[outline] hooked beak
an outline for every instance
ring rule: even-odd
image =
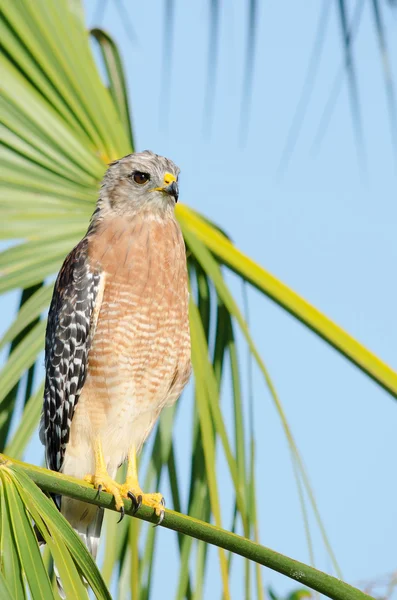
[[[164,188],[163,189],[164,192],[170,195],[174,198],[176,204],[177,201],[178,203],[179,192],[178,185],[176,181],[173,181],[171,184]]]
[[[169,195],[174,198],[175,204],[178,200],[179,194],[178,184],[177,184],[175,176],[167,172],[164,176],[164,186],[162,187],[153,188],[153,189],[149,191],[160,191]]]

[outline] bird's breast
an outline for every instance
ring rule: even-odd
[[[181,233],[176,222],[170,219],[164,222],[153,219],[137,219],[127,222],[118,218],[109,223],[105,223],[89,247],[90,262],[104,273],[105,280],[104,291],[89,359],[88,384],[95,387],[96,394],[101,393],[114,408],[114,397],[123,398],[123,410],[140,412],[154,409],[166,401],[172,384],[178,376],[178,369],[183,370],[190,361],[190,341],[188,319],[188,296],[185,248]]]

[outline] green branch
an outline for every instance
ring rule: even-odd
[[[359,600],[370,599],[368,595],[338,579],[300,562],[271,550],[252,541],[204,522],[167,509],[161,526],[181,533],[232,552],[278,572],[335,600]],[[116,510],[113,496],[105,492],[99,493],[90,485],[80,480],[15,460],[0,454],[0,463],[5,462],[13,464],[23,470],[43,491],[64,495],[94,504],[107,509]],[[138,518],[155,524],[157,519],[150,508],[142,506],[134,516]],[[133,516],[133,509],[131,500],[125,500],[125,513]]]

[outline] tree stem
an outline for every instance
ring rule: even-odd
[[[285,575],[312,589],[317,591],[334,600],[368,600],[370,596],[340,580],[316,569],[258,544],[248,539],[224,530],[204,522],[167,509],[161,527],[173,530],[205,542],[225,549]],[[107,509],[116,510],[113,496],[105,492],[98,493],[91,485],[80,480],[15,460],[0,454],[0,464],[6,462],[10,466],[14,465],[25,472],[43,491],[64,495],[94,504]],[[134,516],[131,500],[125,499],[125,514],[156,524],[157,518],[149,507],[142,506]]]

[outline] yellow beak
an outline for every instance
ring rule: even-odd
[[[176,177],[169,173],[165,173],[164,178],[164,186],[166,187],[172,183],[172,182],[176,182]]]
[[[164,186],[162,187],[153,188],[153,189],[149,191],[160,191],[170,195],[174,197],[175,202],[179,201],[178,200],[178,185],[176,181],[176,177],[170,173],[166,172],[164,176]]]

